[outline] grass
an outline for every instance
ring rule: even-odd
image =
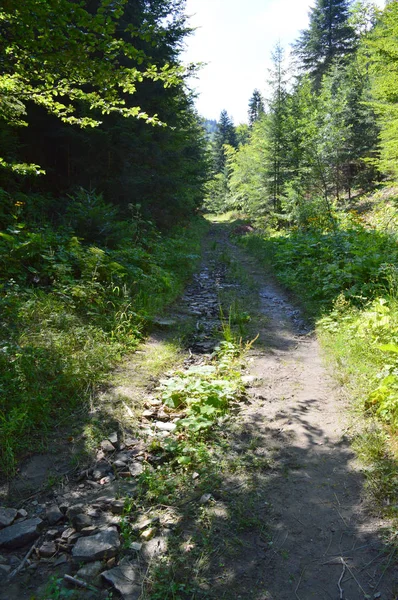
[[[189,226],[178,227],[166,236],[159,233],[153,225],[139,219],[120,221],[114,211],[112,220],[101,198],[91,194],[89,208],[79,213],[78,231],[85,231],[85,218],[90,225],[90,210],[96,210],[96,228],[87,228],[90,242],[77,237],[71,224],[34,223],[24,222],[20,207],[6,219],[0,232],[0,308],[3,317],[0,327],[0,469],[5,476],[13,476],[18,459],[28,453],[45,449],[53,431],[60,431],[74,413],[79,412],[79,422],[83,422],[90,411],[97,390],[109,377],[111,371],[127,353],[134,351],[150,327],[152,319],[177,297],[195,267],[200,255],[200,242],[207,225],[203,219],[195,219]],[[106,219],[107,237],[102,234],[101,218]],[[160,356],[155,359],[162,364]]]

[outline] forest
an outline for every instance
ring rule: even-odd
[[[272,54],[272,68],[262,76],[267,82],[267,94],[254,90],[248,104],[248,123],[235,126],[226,109],[217,122],[197,113],[191,82],[199,66],[182,64],[183,45],[192,33],[184,0],[3,0],[0,10],[0,480],[9,480],[18,474],[20,460],[47,449],[50,432],[61,431],[69,420],[84,421],[117,366],[134,353],[160,318],[180,296],[199,267],[211,222],[228,229],[230,242],[221,242],[222,276],[231,271],[243,281],[246,262],[228,256],[229,251],[251,257],[287,291],[317,335],[338,382],[353,400],[361,423],[353,444],[367,471],[368,487],[379,510],[390,518],[397,517],[398,334],[398,2],[389,0],[382,10],[369,0],[316,0],[309,14],[309,24],[290,49],[277,44]],[[211,356],[218,364],[197,367],[159,384],[161,401],[171,410],[185,406],[184,432],[167,445],[152,443],[151,452],[163,452],[155,478],[152,467],[144,470],[140,482],[146,502],[169,504],[171,480],[188,489],[202,461],[211,475],[212,451],[206,450],[206,437],[244,388],[237,364],[256,341],[256,324],[247,309],[234,300],[227,304],[221,296],[215,301],[221,322],[217,331],[223,339]],[[199,598],[181,584],[180,595],[162,583],[162,570],[149,598]],[[216,256],[217,241],[210,247]]]

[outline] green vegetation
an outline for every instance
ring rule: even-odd
[[[1,286],[1,307],[3,318],[1,329],[1,356],[0,452],[2,468],[9,474],[14,470],[16,453],[37,448],[45,432],[52,428],[72,410],[84,406],[93,388],[125,353],[134,348],[142,337],[152,317],[179,294],[185,281],[193,270],[200,253],[200,239],[206,225],[200,218],[190,226],[178,227],[166,236],[160,234],[151,223],[139,217],[139,206],[131,207],[133,213],[130,221],[119,220],[116,209],[105,203],[101,196],[81,190],[70,203],[62,225],[55,229],[49,221],[28,225],[22,220],[25,212],[30,210],[32,201],[43,202],[47,199],[26,197],[26,205],[20,196],[9,217],[9,226],[0,234]],[[85,242],[79,237],[84,231],[89,241]],[[101,239],[108,241],[107,246],[100,243]]]

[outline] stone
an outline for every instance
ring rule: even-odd
[[[130,545],[130,549],[135,550],[133,551],[139,552],[142,548],[143,544],[139,542],[132,542]]]
[[[8,576],[11,571],[11,566],[3,564],[0,564],[0,581]]]
[[[57,529],[51,529],[46,532],[46,541],[48,541],[54,539],[58,536],[59,532]]]
[[[158,318],[153,320],[153,324],[159,327],[160,328],[164,328],[166,329],[171,327],[175,327],[177,324],[176,320],[171,318]]]
[[[60,521],[64,516],[63,514],[57,505],[52,505],[46,509],[46,513],[45,517],[47,521],[50,525],[54,525]]]
[[[79,514],[73,519],[72,523],[74,527],[77,531],[79,531],[84,528],[90,527],[92,524],[91,518],[88,515],[84,514]]]
[[[143,471],[143,465],[139,462],[133,462],[133,463],[129,465],[129,470],[130,474],[134,477],[139,476]]]
[[[59,566],[64,564],[68,562],[67,556],[65,554],[61,554],[57,560],[55,561],[54,566]]]
[[[110,453],[115,451],[115,448],[111,442],[107,439],[101,442],[101,449],[105,452]]]
[[[89,581],[96,578],[100,573],[103,567],[101,561],[97,561],[88,564],[80,568],[76,574],[76,577],[84,579],[85,581]]]
[[[124,504],[125,504],[123,500],[115,500],[110,506],[112,513],[119,515],[123,513],[124,508]]]
[[[212,497],[212,495],[208,493],[202,495],[199,501],[201,504],[205,504],[209,502]]]
[[[159,421],[155,421],[155,425],[158,430],[163,431],[171,432],[175,430],[177,426],[175,423],[165,422]]]
[[[68,528],[61,534],[61,538],[65,540],[66,540],[73,535],[76,531],[74,528]]]
[[[155,534],[155,529],[152,527],[142,531],[140,535],[143,540],[146,541],[150,540]]]
[[[28,516],[28,512],[25,509],[21,508],[23,509],[19,509],[17,513],[17,516],[21,518],[25,518]]]
[[[117,468],[118,469],[122,469],[126,468],[127,463],[124,461],[119,459],[114,461],[113,466]]]
[[[0,530],[0,547],[11,549],[20,548],[33,541],[39,537],[39,528],[43,521],[37,517],[16,523]]]
[[[242,383],[247,386],[249,386],[257,381],[257,377],[252,375],[246,375],[241,377]]]
[[[45,542],[40,546],[39,550],[38,550],[41,557],[45,558],[49,558],[54,555],[56,554],[57,549],[55,543],[52,541],[48,541],[50,542]]]
[[[140,583],[139,566],[140,565],[131,563],[124,559],[119,566],[106,571],[101,574],[106,581],[112,584],[115,589],[119,592],[124,600],[139,600],[142,591]]]
[[[73,518],[79,514],[85,513],[84,512],[85,508],[83,504],[75,504],[67,508],[66,515],[71,521]]]
[[[107,568],[110,569],[114,567],[116,563],[116,558],[114,557],[112,558],[110,558],[106,563]]]
[[[112,434],[108,436],[108,440],[114,445],[117,445],[118,443],[118,436],[117,432],[113,432]]]
[[[110,558],[116,555],[120,545],[120,540],[116,528],[108,528],[92,536],[79,538],[72,551],[72,555],[75,561],[92,562],[106,558]]]
[[[144,410],[142,414],[143,417],[149,419],[155,416],[156,414],[157,413],[153,410],[149,409],[145,410]]]
[[[112,469],[108,462],[102,461],[101,461],[97,463],[93,469],[92,475],[93,479],[97,481],[101,479],[102,477],[106,476],[110,473]]]
[[[18,512],[17,510],[12,508],[0,507],[0,529],[7,527],[12,524],[15,519],[17,516]]]

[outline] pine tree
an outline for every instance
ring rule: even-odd
[[[225,169],[226,163],[226,157],[224,147],[227,144],[235,148],[238,146],[237,142],[236,131],[232,120],[226,110],[222,110],[220,116],[220,117],[214,137],[213,147],[214,163],[214,173],[221,173]]]
[[[264,106],[264,102],[261,94],[258,89],[255,89],[249,101],[248,118],[249,122],[249,126],[252,127],[254,123],[263,115],[265,111]]]
[[[316,0],[315,6],[311,8],[309,28],[303,31],[299,39],[294,46],[303,69],[311,74],[315,82],[316,87],[319,88],[322,77],[330,67],[334,59],[348,57],[355,49],[356,42],[354,30],[349,23],[349,0]]]
[[[269,190],[272,200],[274,211],[280,212],[281,208],[281,200],[283,192],[283,186],[287,176],[287,169],[286,156],[288,151],[287,118],[287,100],[288,96],[287,89],[286,72],[284,68],[284,50],[278,42],[272,54],[273,67],[270,71],[271,79],[268,81],[271,88],[271,96],[268,102],[268,144],[270,148],[270,160],[268,168],[269,174]]]

